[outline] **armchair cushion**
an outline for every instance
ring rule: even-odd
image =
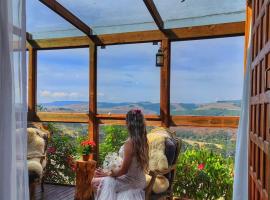
[[[28,137],[27,140],[27,160],[29,175],[29,180],[32,181],[35,179],[40,179],[43,175],[44,169],[46,165],[47,161],[46,155],[47,145],[48,139],[50,135],[49,131],[48,131],[44,129],[36,123],[32,123],[31,125],[29,122],[27,130]]]
[[[168,189],[169,185],[169,183],[168,179],[161,175],[157,175],[155,181],[153,185],[152,191],[156,194],[159,194],[164,192]],[[146,177],[146,181],[147,185],[150,183],[152,176],[151,176],[147,174]]]

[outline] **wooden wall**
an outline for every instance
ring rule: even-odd
[[[270,200],[270,148],[269,144],[270,140],[270,86],[270,16],[270,0],[252,0],[252,32],[251,36],[252,40],[252,53],[251,76],[251,89],[250,112],[249,151],[249,200]]]

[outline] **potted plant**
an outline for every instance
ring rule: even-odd
[[[93,152],[93,150],[96,145],[94,141],[90,140],[86,140],[81,142],[82,150],[82,155],[83,161],[88,161],[90,157],[90,154],[94,153]]]

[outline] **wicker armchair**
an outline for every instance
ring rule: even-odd
[[[177,146],[174,160],[172,164],[168,169],[161,171],[150,171],[149,174],[151,177],[151,179],[149,185],[146,187],[145,192],[145,199],[148,200],[155,200],[168,199],[172,200],[173,198],[173,185],[176,172],[176,167],[180,152],[180,151],[182,144],[182,140],[178,138],[175,138],[176,142],[177,142]],[[158,194],[154,194],[156,193],[152,192],[153,186],[155,182],[155,180],[158,175],[163,175],[168,176],[169,174],[169,188],[165,192]]]

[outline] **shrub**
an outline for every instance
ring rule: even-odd
[[[198,200],[196,199],[212,200],[221,198],[228,199],[232,199],[233,179],[233,158],[223,158],[220,154],[216,154],[209,150],[205,148],[199,149],[195,148],[191,148],[182,153],[179,160],[177,164],[177,169],[175,181],[174,186],[174,192],[177,196],[189,198]]]
[[[49,122],[48,126],[50,130],[53,134],[49,140],[47,152],[48,158],[48,162],[46,166],[46,170],[45,179],[46,182],[64,184],[75,184],[75,159],[79,157],[81,154],[82,149],[80,144],[87,136],[80,135],[80,133],[78,137],[76,134],[72,135],[66,134],[61,131],[55,124]]]

